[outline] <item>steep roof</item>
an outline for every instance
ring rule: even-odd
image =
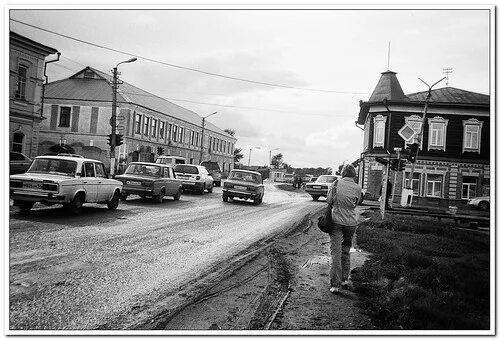
[[[380,102],[384,100],[400,101],[404,101],[407,99],[396,76],[397,73],[392,71],[387,71],[380,74],[382,74],[377,85],[370,98],[368,102]]]
[[[56,49],[42,44],[38,42],[21,35],[10,30],[9,38],[10,36],[10,44],[18,43],[22,45],[23,47],[28,48],[33,51],[44,56],[47,56],[58,52]]]
[[[50,83],[46,86],[45,95],[48,98],[53,98],[73,100],[102,101],[111,102],[112,96],[112,76],[91,67],[87,67],[68,78]],[[134,86],[126,82],[121,83],[117,92],[117,101],[124,103],[132,103],[179,119],[201,127],[202,122],[202,118],[194,112],[170,102],[167,100]],[[234,138],[215,125],[206,120],[205,125],[206,129]],[[95,73],[94,79],[87,79],[82,76],[85,72],[90,70]]]
[[[446,87],[444,88],[436,89],[431,91],[431,97],[430,102],[439,103],[467,104],[483,104],[487,105],[490,103],[490,99],[489,95],[482,94],[464,90],[451,87]],[[410,101],[415,102],[421,102],[425,101],[428,91],[424,91],[420,92],[414,93],[407,95]]]

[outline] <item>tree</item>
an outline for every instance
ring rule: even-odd
[[[278,169],[282,167],[283,165],[283,155],[280,153],[277,154],[273,156],[271,161],[271,165]]]
[[[225,132],[234,137],[236,131],[232,129],[228,128],[227,128],[223,130],[225,131]]]
[[[241,153],[241,149],[237,148],[235,148],[234,151],[234,156],[233,154],[234,159],[234,163],[239,163],[239,161],[245,156]]]

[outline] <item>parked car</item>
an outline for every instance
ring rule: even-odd
[[[219,186],[221,185],[222,173],[220,167],[218,163],[214,161],[203,161],[200,165],[204,166],[212,177],[214,181],[214,186]]]
[[[174,167],[174,171],[177,178],[182,181],[182,186],[183,190],[192,190],[198,192],[203,195],[206,189],[210,194],[213,190],[213,178],[209,174],[207,170],[204,166],[199,165],[185,164],[179,164]]]
[[[293,184],[295,180],[295,175],[291,174],[285,174],[284,177],[284,182],[287,183]]]
[[[321,175],[315,180],[317,181],[307,183],[305,187],[305,191],[312,196],[313,200],[318,200],[322,196],[326,198],[329,189],[333,183],[337,178],[337,176],[331,175]]]
[[[311,178],[308,183],[312,183],[316,181],[318,177],[315,176]]]
[[[173,167],[174,166],[177,164],[184,164],[186,163],[186,159],[184,157],[176,156],[160,156],[156,159],[156,163],[169,165]]]
[[[467,204],[469,206],[477,208],[477,209],[485,211],[489,210],[490,206],[490,197],[488,196],[484,196],[480,197],[477,197],[469,200]]]
[[[121,198],[124,202],[130,194],[135,194],[144,198],[151,197],[156,203],[162,203],[165,196],[172,196],[174,200],[180,200],[182,189],[182,182],[176,178],[175,174],[172,167],[167,165],[154,163],[142,162],[131,162],[123,174],[114,177],[123,183],[123,189]]]
[[[32,161],[30,158],[23,154],[18,152],[10,152],[10,175],[15,174],[22,173],[26,172],[30,165]]]
[[[227,202],[230,197],[232,199],[236,197],[247,200],[251,199],[256,204],[261,204],[264,196],[264,187],[262,179],[262,175],[258,172],[245,170],[233,169],[224,183],[222,198],[224,202]]]
[[[10,175],[10,197],[22,212],[30,211],[36,201],[46,205],[62,204],[73,213],[80,213],[84,203],[95,203],[106,204],[110,210],[115,210],[118,206],[122,188],[122,182],[109,178],[103,163],[97,160],[78,157],[58,156],[40,156],[35,158],[25,174]]]

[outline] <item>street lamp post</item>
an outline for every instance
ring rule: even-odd
[[[112,112],[110,124],[111,124],[111,130],[110,153],[110,173],[113,178],[115,171],[115,165],[116,157],[115,153],[116,137],[116,117],[117,99],[118,77],[118,65],[125,63],[129,63],[133,62],[138,59],[134,57],[126,61],[121,62],[116,65],[113,69],[112,100]]]
[[[203,160],[204,148],[204,137],[205,123],[205,119],[209,117],[210,116],[214,115],[218,112],[214,112],[204,117],[202,117],[202,125],[201,140],[201,144],[200,159],[199,163],[200,165]]]
[[[260,149],[260,146],[255,146],[257,147],[251,147],[249,151],[249,153],[248,166],[250,166],[251,157],[251,153],[253,148],[258,149]]]

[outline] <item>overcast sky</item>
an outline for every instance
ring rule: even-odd
[[[136,55],[140,58],[135,63],[120,65],[121,79],[191,110],[202,116],[218,111],[209,120],[223,129],[236,129],[237,147],[244,149],[244,164],[248,164],[249,148],[253,147],[251,165],[269,164],[269,150],[279,148],[272,153],[282,152],[285,162],[295,167],[334,167],[346,160],[354,161],[362,151],[363,133],[354,123],[359,111],[359,100],[368,100],[380,77],[388,67],[388,46],[390,41],[390,70],[395,71],[405,94],[427,90],[418,77],[432,83],[443,77],[443,68],[452,68],[448,86],[489,94],[490,23],[489,10],[440,10],[418,9],[393,10],[373,9],[365,10],[92,10],[10,10],[10,18],[76,38]],[[117,63],[129,59],[127,55],[94,47],[45,32],[11,21],[11,30],[54,48],[62,53],[60,62],[48,64],[50,82],[68,77],[87,66],[109,73]],[[228,76],[294,87],[326,90],[334,92],[309,91],[268,86],[220,78],[147,61],[140,57]],[[194,101],[207,104],[196,104],[178,100]]]

